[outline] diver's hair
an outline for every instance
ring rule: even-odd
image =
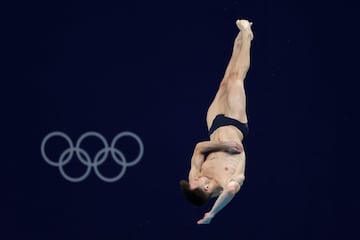
[[[209,200],[211,196],[208,194],[207,194],[201,189],[200,188],[190,189],[190,184],[185,180],[181,180],[180,182],[180,186],[186,199],[194,206],[199,207],[205,205]]]

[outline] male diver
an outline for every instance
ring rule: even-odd
[[[198,142],[195,147],[191,161],[191,165],[188,180],[181,180],[180,185],[187,200],[196,206],[204,205],[211,198],[217,197],[216,201],[209,212],[205,213],[204,217],[197,222],[199,224],[209,224],[216,214],[221,210],[232,200],[243,184],[245,177],[245,152],[242,143],[248,132],[248,121],[246,113],[246,98],[244,86],[244,81],[250,65],[250,48],[253,37],[253,33],[251,29],[252,23],[246,20],[237,20],[236,24],[239,30],[240,30],[234,42],[232,54],[223,78],[215,97],[208,110],[206,119],[209,132],[210,141]]]

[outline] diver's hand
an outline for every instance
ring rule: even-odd
[[[210,224],[210,223],[214,216],[209,212],[207,213],[205,213],[204,217],[197,222],[197,224]]]
[[[231,154],[239,154],[244,151],[242,144],[240,143],[238,143],[234,141],[231,141],[227,142],[221,142],[227,146],[225,150],[227,150],[225,151]]]

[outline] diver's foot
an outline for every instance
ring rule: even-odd
[[[252,23],[247,20],[241,19],[243,20],[238,20],[237,19],[236,24],[240,31],[244,33],[248,33],[251,39],[253,39],[253,33],[251,29]]]

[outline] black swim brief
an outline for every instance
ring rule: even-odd
[[[228,126],[230,125],[234,126],[240,130],[244,137],[248,134],[249,130],[248,125],[247,123],[243,123],[235,119],[227,117],[223,114],[218,114],[213,121],[209,131],[209,136],[217,129],[220,127],[224,126]]]

